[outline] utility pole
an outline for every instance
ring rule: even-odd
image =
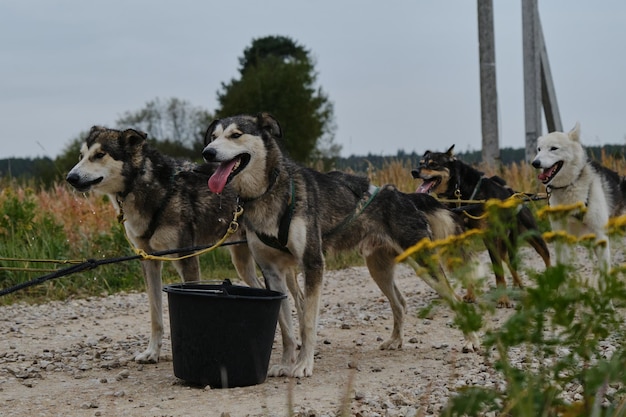
[[[531,161],[534,157],[536,150],[537,139],[541,134],[541,85],[540,54],[537,0],[522,0],[522,20],[523,42],[523,62],[524,84],[525,136],[525,155],[526,161]]]
[[[493,16],[493,4],[492,0],[477,0],[479,43],[480,78],[481,108],[482,148],[482,161],[491,166],[495,166],[500,160],[500,153],[498,131],[498,110],[495,57],[495,42]]]
[[[551,74],[546,46],[538,12],[537,0],[522,0],[523,57],[524,77],[525,125],[526,136],[525,141],[525,155],[527,161],[531,161],[536,153],[537,138],[542,135],[541,110],[543,105],[544,113],[548,132],[563,130],[556,96],[556,92]]]
[[[539,36],[540,53],[541,75],[541,90],[542,101],[546,122],[548,132],[559,131],[563,131],[561,119],[556,96],[556,92],[552,78],[545,41],[540,20],[539,17],[537,21]]]

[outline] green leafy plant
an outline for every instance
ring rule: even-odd
[[[585,274],[569,265],[558,265],[541,272],[528,272],[532,283],[519,297],[516,311],[498,328],[486,330],[483,340],[483,353],[499,374],[500,381],[489,387],[477,386],[465,387],[452,397],[442,416],[472,416],[495,415],[528,417],[533,416],[626,416],[626,352],[624,348],[624,319],[617,306],[622,306],[626,300],[626,283],[623,269],[618,268],[606,273],[594,270]],[[476,305],[453,304],[456,315],[455,323],[464,331],[472,331],[482,326],[481,317],[487,316],[491,310],[490,303],[482,300]],[[589,259],[595,259],[593,239],[578,241],[570,236],[566,244],[582,244],[588,251]],[[498,211],[509,208],[496,205],[488,210],[491,216],[498,216]],[[621,229],[614,226],[613,235],[618,234]],[[572,396],[573,386],[578,395]],[[590,273],[599,280],[590,279]],[[492,217],[490,223],[498,221]]]

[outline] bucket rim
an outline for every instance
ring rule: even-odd
[[[240,285],[234,285],[228,278],[223,281],[193,281],[178,283],[164,285],[161,291],[172,294],[187,295],[214,296],[221,298],[255,300],[261,299],[268,300],[282,299],[287,298],[287,295],[281,292],[263,288],[258,288]],[[262,296],[234,294],[228,292],[229,289],[243,289],[247,291],[262,293]],[[197,286],[204,286],[208,288],[197,288]],[[185,286],[194,287],[196,288],[185,288]]]

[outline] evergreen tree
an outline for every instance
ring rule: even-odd
[[[284,134],[284,146],[291,158],[300,161],[305,161],[313,157],[322,157],[338,156],[340,149],[338,145],[333,144],[335,127],[333,105],[321,88],[316,87],[317,76],[314,63],[309,51],[289,38],[281,36],[270,36],[253,40],[252,45],[246,49],[240,60],[240,78],[231,80],[228,84],[222,83],[222,89],[218,93],[218,101],[220,106],[216,111],[216,116],[223,117],[244,113],[253,114],[263,111],[269,112],[279,120]]]

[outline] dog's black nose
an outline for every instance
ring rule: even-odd
[[[214,160],[216,156],[217,153],[215,149],[211,148],[205,148],[202,152],[203,159],[207,162],[210,162]]]
[[[418,179],[420,178],[419,173],[420,173],[419,169],[413,169],[411,172],[412,176],[414,179]]]
[[[73,186],[74,186],[79,183],[80,179],[79,175],[78,175],[74,173],[71,173],[67,175],[66,180],[67,182]]]
[[[534,160],[532,163],[532,166],[535,168],[541,168],[541,164],[538,160]]]

